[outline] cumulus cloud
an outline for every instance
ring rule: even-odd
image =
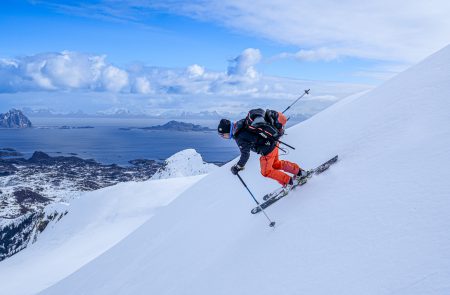
[[[24,76],[25,80],[27,77],[30,78],[35,83],[37,87],[49,90],[56,89],[51,80],[46,74],[45,71],[46,62],[42,60],[36,60],[28,63],[24,66],[23,70],[25,75]]]
[[[91,61],[87,56],[72,52],[64,51],[59,54],[50,54],[38,56],[35,58],[29,57],[30,61],[27,66],[35,64],[38,66],[33,67],[32,72],[25,72],[27,74],[34,77],[39,76],[47,80],[51,84],[53,88],[82,88],[89,87],[93,77],[91,66],[95,67],[97,62],[98,61]]]
[[[74,91],[78,90],[104,92],[142,94],[184,94],[241,93],[254,93],[255,89],[253,85],[260,77],[254,66],[260,62],[262,55],[258,49],[247,48],[231,60],[227,71],[221,72],[207,71],[202,65],[194,64],[184,69],[176,69],[153,67],[136,64],[126,69],[115,66],[107,62],[105,55],[91,55],[77,52],[65,51],[58,53],[45,53],[11,59],[0,59],[0,73],[3,77],[0,81],[0,92],[47,91]]]
[[[223,71],[211,71],[198,64],[194,64],[184,69],[162,68],[136,64],[128,68],[122,68],[109,64],[105,55],[92,55],[66,51],[59,53],[48,53],[11,59],[0,59],[0,102],[2,97],[10,99],[20,98],[24,106],[51,106],[56,108],[73,110],[84,109],[97,111],[108,109],[118,110],[129,109],[133,112],[140,112],[146,109],[152,112],[165,112],[169,110],[203,111],[208,110],[239,112],[256,107],[284,108],[305,89],[310,88],[316,90],[310,99],[298,104],[306,112],[312,112],[331,104],[335,98],[339,99],[355,92],[365,90],[368,86],[334,83],[305,81],[266,76],[258,73],[254,67],[263,59],[259,49],[249,48],[239,53],[231,60],[228,68]],[[95,100],[91,99],[95,91]]]
[[[204,75],[205,71],[204,67],[203,67],[199,65],[195,64],[193,65],[192,65],[187,68],[187,72],[189,76],[189,77],[193,78],[200,77]]]
[[[259,63],[262,57],[261,52],[257,49],[251,48],[247,48],[238,56],[230,61],[230,64],[228,68],[228,75],[232,75],[245,77],[250,79],[254,79],[258,78],[258,74],[254,67],[255,65]]]
[[[137,93],[143,94],[147,94],[151,93],[151,88],[150,81],[145,77],[137,77],[135,80],[132,90],[132,92]]]
[[[103,70],[102,75],[101,81],[103,86],[106,90],[114,92],[118,92],[128,85],[128,75],[125,71],[113,66],[109,65]]]
[[[125,71],[106,63],[105,56],[101,56],[91,55],[68,51],[64,51],[59,53],[45,53],[13,59],[4,59],[0,60],[0,72],[3,78],[0,82],[0,92],[11,92],[41,90],[57,90],[86,89],[102,91],[103,90],[117,92],[124,90],[128,85],[128,75]]]

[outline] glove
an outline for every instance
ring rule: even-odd
[[[244,169],[244,167],[242,167],[237,164],[233,165],[231,168],[231,172],[235,175],[237,175],[239,171],[245,170]]]

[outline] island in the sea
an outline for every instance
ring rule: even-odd
[[[210,128],[197,125],[192,123],[188,123],[172,120],[163,125],[159,125],[147,127],[135,128],[121,128],[122,130],[139,129],[145,130],[172,131],[213,131],[215,130]]]
[[[15,109],[11,109],[9,112],[5,113],[0,113],[0,128],[27,128],[32,127],[32,124],[30,120],[19,110]]]

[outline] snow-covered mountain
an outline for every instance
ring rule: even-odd
[[[216,165],[204,162],[200,154],[193,149],[186,149],[175,154],[170,157],[165,161],[164,166],[158,169],[156,173],[152,177],[152,179],[165,179],[169,178],[191,176],[198,175],[207,174],[213,171],[218,168]]]
[[[450,160],[450,47],[447,47],[365,95],[346,98],[313,117],[287,130],[284,141],[297,147],[284,158],[296,161],[304,168],[313,167],[337,153],[341,158],[330,170],[316,177],[266,211],[278,223],[272,230],[263,214],[253,215],[249,213],[254,203],[238,179],[229,172],[230,163],[214,171],[192,186],[152,218],[128,236],[71,275],[39,294],[378,294],[450,294],[450,184],[447,166]],[[260,176],[258,156],[253,155],[242,176],[257,197],[277,187],[276,183]],[[35,269],[44,272],[53,266],[42,263]],[[134,195],[132,188],[123,194]]]

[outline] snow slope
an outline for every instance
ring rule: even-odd
[[[450,47],[447,47],[374,90],[362,96],[342,101],[304,122],[288,130],[285,141],[298,147],[285,158],[297,161],[305,168],[313,167],[337,153],[341,160],[325,173],[311,179],[308,183],[266,211],[278,223],[275,229],[268,228],[264,215],[249,215],[253,202],[237,178],[229,172],[230,163],[208,175],[189,189],[161,212],[111,249],[59,283],[46,290],[42,294],[317,294],[450,294],[450,187],[448,167],[450,160]],[[275,187],[276,183],[259,176],[258,158],[254,155],[241,175],[258,197]]]
[[[50,224],[40,237],[37,243],[30,245],[23,251],[5,260],[0,263],[0,278],[1,294],[35,294],[61,280],[110,248],[156,214],[157,211],[168,204],[191,185],[201,179],[203,176],[188,177],[140,182],[129,182],[86,193],[70,204],[60,204],[47,208],[48,212],[69,210],[68,214],[55,224]]]

